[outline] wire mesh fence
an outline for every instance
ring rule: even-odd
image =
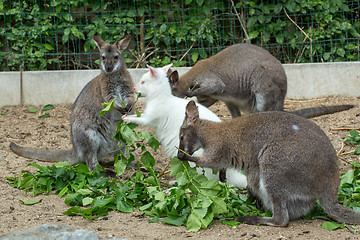
[[[96,69],[99,55],[90,37],[97,35],[111,43],[129,33],[132,37],[132,42],[125,54],[128,67],[144,67],[147,62],[157,67],[172,62],[176,66],[192,66],[198,61],[213,55],[232,44],[247,42],[266,48],[283,63],[323,62],[342,61],[359,61],[360,37],[359,0],[348,1],[344,0],[320,1],[285,0],[273,1],[245,0],[240,1],[230,0],[182,0],[178,1],[160,0],[106,1],[90,0],[53,0],[49,1],[31,0],[0,0],[0,57],[1,71],[40,70]]]

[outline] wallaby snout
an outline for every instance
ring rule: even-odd
[[[108,71],[108,73],[113,71],[113,66],[106,66],[105,69],[107,73]]]
[[[179,148],[177,155],[177,156],[179,160],[183,160],[185,155],[184,152],[182,152]]]

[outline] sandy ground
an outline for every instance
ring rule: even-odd
[[[132,239],[227,239],[359,239],[359,234],[354,235],[347,228],[334,231],[329,231],[321,228],[322,220],[302,220],[292,221],[288,227],[284,228],[261,226],[240,225],[235,229],[217,222],[213,223],[209,228],[195,233],[188,233],[186,227],[177,227],[159,223],[148,223],[148,218],[135,213],[129,214],[118,212],[111,212],[107,218],[101,218],[93,222],[81,217],[73,217],[61,215],[69,207],[65,205],[64,200],[52,195],[47,196],[41,195],[34,198],[26,197],[23,191],[11,187],[6,182],[5,177],[13,177],[18,175],[19,171],[27,169],[34,172],[35,168],[27,166],[32,160],[19,157],[10,151],[9,146],[11,140],[21,145],[45,148],[71,148],[69,135],[70,129],[69,123],[70,105],[56,105],[54,109],[49,111],[51,118],[37,118],[41,113],[29,113],[28,109],[33,106],[4,107],[0,109],[0,234],[12,231],[17,231],[45,223],[60,223],[89,229],[102,237],[124,237]],[[286,109],[292,110],[315,106],[341,104],[353,104],[357,106],[353,109],[330,115],[323,116],[311,119],[323,129],[331,140],[336,150],[340,150],[348,131],[342,130],[332,130],[336,128],[348,127],[353,128],[360,128],[360,98],[336,97],[304,100],[287,100]],[[223,119],[231,118],[224,104],[218,103],[210,108]],[[360,162],[359,157],[344,155],[339,161],[339,165],[342,172],[350,168],[348,162],[355,160]],[[161,148],[156,155],[157,163],[159,169],[169,161]],[[41,203],[31,206],[25,206],[19,200],[27,201],[40,199],[44,199]],[[342,152],[351,151],[351,147],[345,146]],[[48,163],[33,161],[41,165],[47,165]]]

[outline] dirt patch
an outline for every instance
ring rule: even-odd
[[[0,111],[0,220],[0,233],[5,233],[11,231],[17,231],[45,223],[61,223],[88,229],[103,237],[124,237],[132,239],[217,239],[275,239],[359,239],[359,234],[355,235],[347,229],[332,231],[325,230],[320,227],[322,220],[302,220],[292,221],[288,228],[281,228],[262,226],[241,225],[237,228],[232,228],[217,222],[213,223],[209,228],[195,233],[188,233],[186,227],[178,227],[157,223],[148,223],[148,218],[134,213],[130,214],[118,212],[112,212],[106,217],[91,222],[84,218],[65,216],[60,213],[68,209],[63,200],[53,195],[46,196],[42,195],[33,198],[26,196],[24,192],[10,187],[6,182],[5,177],[10,176],[14,177],[22,170],[34,171],[36,169],[26,165],[31,162],[35,162],[41,165],[48,165],[49,163],[30,160],[17,156],[9,150],[9,145],[12,141],[25,146],[58,149],[70,148],[70,128],[69,123],[70,105],[56,105],[54,110],[49,111],[51,118],[37,118],[41,113],[28,113],[29,106],[3,107]],[[360,127],[360,98],[338,97],[322,98],[302,101],[296,100],[286,100],[286,110],[295,110],[309,107],[342,104],[352,104],[357,106],[347,111],[319,117],[311,119],[323,129],[332,142],[336,150],[340,149],[348,131],[332,129],[347,127],[353,128]],[[210,108],[224,120],[231,117],[223,103],[218,103]],[[360,157],[345,155],[339,160],[339,165],[342,172],[350,168],[348,162],[356,160],[360,162]],[[160,170],[169,161],[161,148],[156,154],[157,166]],[[42,202],[33,206],[24,206],[19,200],[29,201],[42,198]],[[351,150],[350,146],[345,146],[344,152]],[[142,127],[143,131],[150,129]]]

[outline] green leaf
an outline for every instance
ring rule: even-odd
[[[50,104],[48,104],[44,106],[42,110],[43,112],[46,111],[56,108],[52,105]]]
[[[169,175],[174,176],[175,176],[179,173],[184,171],[184,167],[181,161],[176,157],[174,157],[171,162],[171,174]]]
[[[50,117],[50,114],[44,114],[42,115],[41,115],[37,118],[46,118]]]
[[[164,33],[165,32],[167,28],[166,24],[162,24],[160,27],[159,31],[160,33]]]
[[[160,144],[157,139],[153,136],[149,138],[148,143],[151,148],[155,151],[157,151],[158,147],[159,149]]]
[[[39,110],[35,108],[30,108],[29,110],[28,108],[28,112],[33,113],[35,113]]]
[[[192,55],[192,60],[195,64],[197,61],[199,56],[199,52],[195,51],[197,52],[193,52]]]
[[[344,228],[346,226],[343,224],[338,224],[334,222],[326,222],[322,224],[321,227],[328,230],[335,230],[340,228]]]
[[[162,220],[162,222],[167,224],[177,226],[182,226],[185,222],[186,218],[185,214],[184,216],[173,216],[171,215],[166,218]]]
[[[137,139],[133,130],[127,124],[123,124],[121,127],[120,132],[121,136],[127,144],[131,145],[134,144]]]
[[[349,170],[341,176],[341,182],[340,186],[342,186],[344,184],[352,184],[354,180],[354,171],[355,170],[351,169]]]
[[[25,205],[34,205],[38,203],[42,202],[42,199],[40,199],[38,200],[30,201],[26,202],[22,200],[18,200]]]
[[[349,132],[352,138],[353,137],[354,138],[358,136],[359,134],[359,132],[354,129],[351,129]]]
[[[240,224],[242,223],[234,220],[224,220],[221,222],[225,225],[228,225],[234,227],[236,227]]]
[[[228,210],[227,211],[227,206],[224,200],[224,199],[221,198],[216,196],[210,196],[210,197],[214,204],[213,211],[216,214],[226,213]]]
[[[201,219],[197,214],[193,213],[191,213],[187,220],[186,224],[186,228],[187,226],[189,232],[195,232],[199,231],[202,225],[201,220]]]
[[[118,210],[122,212],[129,213],[134,212],[134,208],[132,206],[121,200],[117,200],[116,202],[116,206],[117,210]]]
[[[346,52],[345,51],[343,48],[338,48],[337,50],[337,54],[342,57],[344,57]]]
[[[196,0],[196,3],[199,5],[197,6],[202,6],[204,2],[204,0]]]
[[[66,161],[62,162],[60,162],[54,163],[53,167],[54,166],[57,168],[63,168],[67,167],[72,166],[72,164]]]
[[[142,154],[141,159],[141,160],[145,166],[152,167],[155,165],[155,160],[153,156],[152,156],[150,152],[146,151],[146,152]]]
[[[102,116],[107,112],[112,110],[113,109],[114,101],[117,99],[112,99],[112,101],[108,103],[102,103],[103,107],[104,106],[106,107],[100,111],[99,115]]]
[[[126,164],[122,159],[118,159],[120,160],[115,161],[114,168],[116,172],[117,176],[119,176],[123,174],[125,172],[127,164],[126,166]]]
[[[59,193],[58,195],[60,199],[61,198],[67,193],[69,189],[68,190],[68,186],[65,186]]]
[[[187,172],[180,172],[176,175],[176,179],[179,186],[183,186],[189,183],[190,182],[186,173]]]
[[[90,197],[85,197],[82,201],[82,205],[85,206],[89,205],[93,203],[94,199]]]
[[[78,206],[75,206],[70,208],[62,214],[69,216],[83,215],[84,211],[82,208]]]

